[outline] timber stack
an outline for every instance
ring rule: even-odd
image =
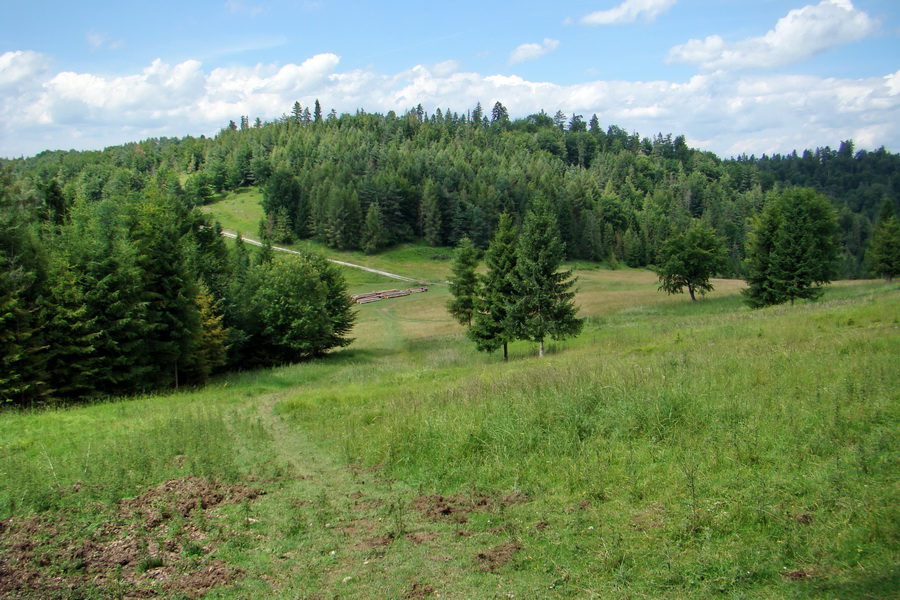
[[[401,297],[409,295],[413,293],[420,293],[429,291],[427,287],[421,286],[422,287],[411,288],[403,290],[395,289],[378,291],[351,295],[350,298],[358,304],[365,304],[378,301],[385,299],[389,299]]]

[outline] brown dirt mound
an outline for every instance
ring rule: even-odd
[[[476,554],[475,559],[480,565],[480,569],[487,572],[492,572],[506,564],[523,547],[515,543],[505,543],[496,546],[485,552],[480,552]]]
[[[245,485],[224,486],[203,478],[191,476],[164,482],[155,488],[148,490],[136,498],[119,500],[119,518],[139,517],[143,519],[148,530],[158,526],[176,514],[187,519],[195,509],[205,510],[227,501],[231,503],[239,503],[245,500],[252,500],[260,495],[260,491]]]
[[[467,515],[474,512],[491,510],[498,506],[504,506],[517,503],[526,502],[527,498],[519,494],[512,494],[499,498],[494,498],[482,494],[471,497],[432,495],[417,497],[413,502],[415,509],[428,518],[439,520],[448,520],[460,523],[464,523],[468,521]]]
[[[431,596],[436,592],[432,585],[423,584],[419,582],[413,582],[410,591],[403,597],[410,600],[415,599],[423,599]]]
[[[209,555],[216,544],[191,518],[222,503],[237,503],[254,499],[263,492],[243,485],[229,486],[196,477],[186,477],[165,482],[133,499],[120,500],[108,520],[87,537],[83,535],[83,526],[74,510],[67,515],[44,515],[21,519],[10,519],[0,524],[0,598],[36,598],[80,596],[82,591],[109,592],[110,597],[139,598],[154,597],[163,592],[180,594],[192,598],[201,596],[214,586],[225,585],[240,576],[240,571]],[[172,522],[176,514],[181,518]]]

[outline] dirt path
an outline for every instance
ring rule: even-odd
[[[347,262],[331,259],[326,259],[331,262],[340,265],[361,270],[399,280],[409,282],[419,282],[419,280],[412,278]],[[300,255],[303,253],[293,250],[276,246],[272,246],[272,250]],[[264,245],[262,242],[242,236],[243,241],[250,244],[262,247]],[[222,235],[233,239],[237,238],[237,234],[223,231]]]
[[[266,427],[270,430],[272,454],[288,464],[283,488],[264,497],[268,510],[260,502],[259,524],[270,523],[258,532],[274,547],[284,544],[276,560],[281,564],[270,581],[276,596],[301,586],[312,597],[406,598],[471,598],[473,581],[502,568],[523,547],[506,526],[506,507],[524,501],[522,497],[454,496],[425,495],[391,478],[378,468],[368,469],[355,468],[325,454],[305,433],[302,426],[295,427],[279,418],[276,407],[283,395],[275,393],[258,404]],[[284,523],[285,513],[294,525]]]

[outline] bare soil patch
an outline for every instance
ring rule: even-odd
[[[132,499],[120,500],[107,518],[87,536],[83,535],[84,524],[77,511],[54,515],[47,514],[19,519],[13,518],[0,523],[0,598],[21,598],[80,597],[82,591],[90,590],[115,597],[143,598],[172,593],[196,599],[215,586],[226,585],[241,576],[241,572],[211,555],[219,540],[212,539],[195,518],[202,512],[222,504],[235,504],[256,499],[263,492],[245,485],[226,485],[196,477],[187,477],[164,482]]]
[[[495,546],[486,552],[480,552],[476,554],[475,559],[478,564],[480,569],[487,572],[492,572],[506,564],[523,547],[516,543],[506,543]]]
[[[414,508],[427,518],[435,520],[446,520],[459,523],[467,523],[469,513],[488,511],[492,510],[499,506],[504,506],[528,501],[527,498],[519,494],[511,494],[498,498],[493,498],[487,495],[482,494],[471,497],[432,495],[416,497],[413,502]]]

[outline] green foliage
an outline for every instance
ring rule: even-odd
[[[442,239],[441,234],[442,226],[441,213],[437,195],[437,187],[433,180],[429,179],[424,185],[422,203],[420,211],[422,216],[422,233],[425,240],[430,246],[440,246]]]
[[[544,338],[563,339],[577,335],[583,326],[583,321],[577,317],[573,287],[578,278],[571,278],[571,271],[559,271],[564,255],[564,246],[560,239],[556,220],[545,205],[539,205],[536,211],[530,211],[526,216],[522,228],[517,249],[515,270],[513,275],[515,292],[513,302],[508,312],[512,330],[518,339],[526,339],[539,343],[539,355],[544,356]]]
[[[870,268],[872,272],[890,281],[896,276],[900,274],[900,223],[894,215],[890,215],[879,223],[874,232],[871,245],[867,253],[867,257],[870,263]]]
[[[362,250],[369,254],[374,254],[383,248],[388,244],[388,240],[385,219],[379,204],[376,202],[369,206],[364,223],[362,237]]]
[[[813,190],[805,189],[789,189],[779,194],[768,202],[762,213],[755,218],[753,231],[748,239],[746,280],[749,287],[744,292],[747,303],[753,308],[787,302],[793,304],[796,299],[815,299],[822,295],[821,286],[831,281],[835,270],[837,225],[834,211],[827,199]]]
[[[277,257],[271,261],[255,265],[246,274],[247,304],[242,310],[242,327],[248,336],[244,350],[252,364],[260,365],[281,364],[321,355],[332,349],[348,345],[351,341],[346,335],[353,322],[352,306],[341,278],[330,265],[313,257],[304,256],[298,257]]]
[[[686,232],[679,233],[670,238],[661,249],[661,264],[657,272],[661,284],[659,289],[671,294],[681,293],[686,286],[692,301],[696,300],[695,292],[703,294],[714,289],[708,280],[725,267],[725,256],[722,242],[708,224],[699,220],[694,222]]]
[[[511,217],[506,213],[502,213],[494,237],[485,253],[486,274],[480,277],[472,324],[468,331],[469,337],[473,340],[480,351],[493,351],[502,346],[504,350],[504,360],[508,360],[508,344],[515,339],[509,314],[510,308],[515,298],[516,288],[514,276],[516,269],[517,256],[516,251],[516,233]]]
[[[468,326],[472,325],[472,318],[476,308],[476,302],[478,287],[478,278],[476,272],[479,260],[478,251],[470,239],[465,237],[460,242],[456,251],[452,267],[452,278],[449,284],[450,293],[453,297],[447,304],[448,311],[461,325]]]

